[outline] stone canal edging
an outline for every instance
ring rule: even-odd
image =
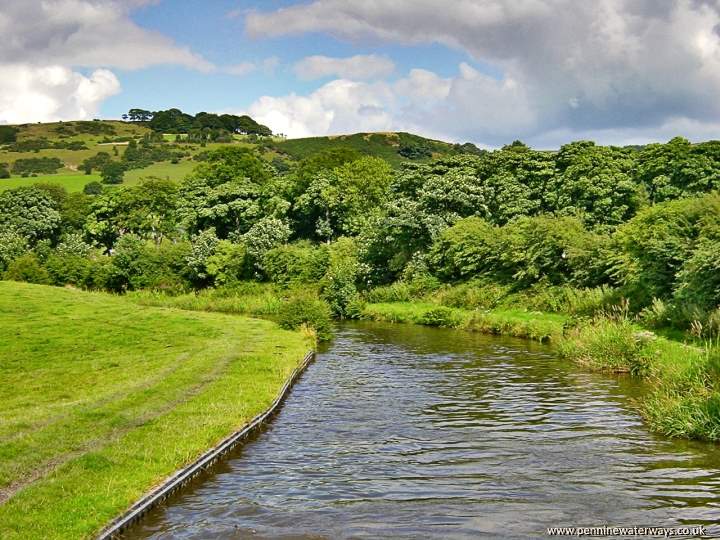
[[[300,365],[296,367],[282,387],[278,395],[272,403],[266,410],[255,417],[241,429],[237,431],[206,452],[191,464],[179,470],[138,501],[122,515],[112,522],[97,535],[97,540],[109,540],[117,537],[130,526],[137,522],[140,518],[194,478],[209,468],[268,421],[276,413],[292,387],[314,358],[316,354],[312,351],[307,353]]]

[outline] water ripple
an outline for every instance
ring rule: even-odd
[[[515,538],[542,537],[549,526],[636,525],[667,526],[717,523],[720,512],[720,452],[713,445],[663,440],[648,433],[630,402],[643,391],[630,380],[583,373],[555,357],[548,348],[525,341],[406,326],[357,324],[343,327],[331,347],[320,355],[293,390],[281,413],[265,432],[207,478],[172,499],[168,506],[152,512],[127,538]]]

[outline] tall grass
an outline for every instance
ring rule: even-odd
[[[556,341],[562,336],[563,328],[567,323],[568,319],[562,315],[516,310],[474,311],[448,307],[430,303],[410,302],[385,303],[367,304],[361,314],[364,319],[397,323],[409,323],[439,327],[454,328],[491,334],[506,335],[531,339],[543,342]]]
[[[284,290],[274,285],[254,282],[245,282],[231,288],[206,289],[196,292],[173,296],[161,292],[147,291],[138,291],[126,293],[128,298],[142,305],[170,307],[193,311],[201,311],[251,315],[261,317],[274,316],[278,314],[283,303],[293,292]]]

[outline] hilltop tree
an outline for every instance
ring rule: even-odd
[[[153,113],[147,110],[136,108],[128,110],[127,117],[130,121],[137,122],[145,122],[150,121],[153,117]],[[124,117],[125,120],[125,114]]]

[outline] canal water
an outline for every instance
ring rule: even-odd
[[[263,539],[380,538],[544,538],[548,527],[583,526],[707,526],[709,533],[720,536],[720,452],[716,445],[664,439],[647,432],[632,404],[644,389],[627,377],[612,377],[587,373],[556,357],[550,348],[529,341],[414,326],[361,323],[341,326],[335,339],[296,384],[277,418],[259,435],[206,476],[149,514],[126,538],[244,538]]]

